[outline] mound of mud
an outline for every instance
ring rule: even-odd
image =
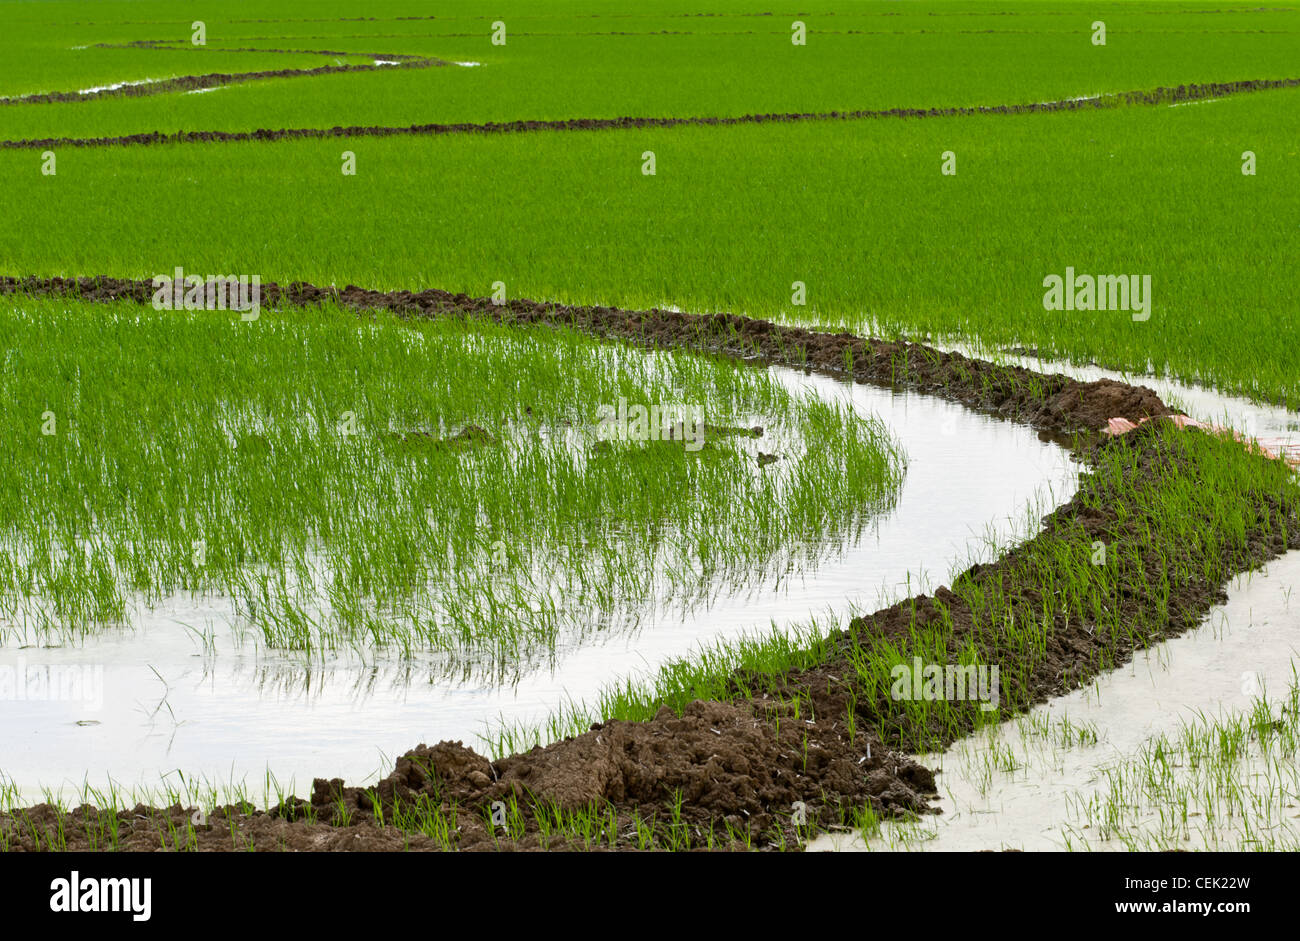
[[[584,734],[493,763],[458,743],[419,746],[398,759],[394,771],[374,788],[345,787],[343,780],[315,780],[310,801],[292,798],[264,813],[226,805],[198,818],[195,808],[138,808],[114,818],[120,850],[171,849],[180,832],[191,848],[203,850],[435,850],[444,845],[420,833],[408,835],[391,824],[404,810],[426,806],[457,822],[450,843],[459,850],[577,848],[543,836],[534,809],[613,812],[619,822],[617,837],[603,848],[626,849],[637,847],[637,822],[654,827],[661,845],[669,831],[693,847],[707,846],[710,831],[716,848],[796,846],[810,825],[832,825],[868,803],[881,816],[924,813],[936,790],[932,772],[861,733],[852,734],[828,697],[817,707],[805,702],[800,717],[792,704],[769,700],[730,703],[695,701],[679,716],[667,707],[647,722],[609,721]],[[39,850],[49,834],[62,833],[66,850],[95,849],[90,834],[107,832],[109,816],[87,806],[63,814],[47,803],[13,815],[0,814],[0,836],[10,849]],[[519,830],[512,833],[491,824],[493,802],[510,800],[521,809]]]
[[[849,733],[843,713],[828,705],[797,717],[791,704],[768,699],[736,702],[692,702],[680,717],[666,706],[648,722],[611,721],[595,725],[589,732],[492,763],[456,743],[421,746],[399,759],[394,772],[375,789],[383,803],[416,803],[421,795],[466,807],[484,807],[511,797],[522,807],[538,803],[565,810],[610,806],[629,820],[680,821],[698,837],[711,825],[746,835],[759,847],[779,830],[790,844],[797,843],[795,817],[801,802],[808,824],[835,824],[839,807],[849,812],[868,803],[881,816],[924,813],[936,790],[932,772],[861,733]],[[339,788],[340,782],[317,782],[313,801],[322,814],[340,800],[366,808],[370,801],[367,790]],[[461,833],[460,848],[495,848],[499,840],[476,817]],[[538,846],[532,827],[520,845]]]

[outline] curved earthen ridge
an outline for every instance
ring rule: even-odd
[[[435,136],[450,134],[503,134],[545,131],[575,131],[668,128],[683,126],[729,126],[840,120],[917,119],[990,115],[1014,115],[1116,108],[1126,106],[1148,106],[1210,99],[1255,92],[1300,87],[1300,78],[1181,85],[1044,102],[1000,105],[792,113],[749,114],[734,116],[580,118],[473,123],[435,123],[405,126],[336,126],[332,128],[288,128],[247,131],[188,131],[169,133],[157,131],[110,137],[82,138],[65,137],[0,141],[0,149],[46,149],[56,147],[142,146],[169,143],[200,143],[364,137]],[[398,66],[324,66],[322,71],[372,71],[383,68],[418,67],[446,62],[406,62]],[[156,92],[128,90],[152,88],[136,84],[112,93],[149,94]],[[291,75],[303,75],[322,70],[285,70]],[[277,73],[246,73],[263,77],[277,77]],[[22,99],[10,99],[6,104],[21,103]]]
[[[999,365],[911,342],[864,338],[845,332],[831,333],[730,314],[698,314],[661,310],[633,311],[601,306],[580,306],[516,299],[502,303],[439,290],[381,292],[350,285],[342,289],[297,282],[286,285],[271,282],[260,284],[260,306],[336,303],[358,310],[389,310],[403,317],[472,315],[511,323],[541,323],[571,327],[606,338],[627,340],[662,348],[685,348],[720,353],[950,398],[974,409],[1020,421],[1063,440],[1082,432],[1100,432],[1114,417],[1134,421],[1174,414],[1151,388],[1106,380],[1081,382],[1059,374],[1045,374],[1017,366]],[[151,281],[100,276],[76,278],[0,277],[0,294],[68,295],[101,301],[127,299],[150,304],[155,290]]]
[[[343,56],[392,61],[405,61],[428,60],[433,57],[407,53],[373,53],[357,51],[247,47],[209,46],[196,47],[185,40],[135,40],[123,43],[97,43],[94,48],[119,49],[141,48],[170,51],[199,51],[210,50],[227,53],[236,52],[323,56]],[[242,37],[246,41],[256,40],[261,37]]]
[[[110,97],[143,97],[179,91],[192,91],[268,79],[312,77],[321,75],[446,66],[446,61],[430,58],[405,57],[394,57],[392,65],[383,65],[362,63],[324,66],[307,69],[290,69],[268,70],[239,73],[212,73],[182,76],[154,81],[150,80],[89,91],[41,93],[0,99],[0,106],[11,106],[90,101]],[[255,50],[273,52],[284,50]]]

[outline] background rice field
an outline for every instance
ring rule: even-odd
[[[1295,405],[1300,364],[1290,285],[1300,226],[1297,88],[1191,102],[1049,114],[649,130],[92,149],[58,148],[59,175],[42,176],[41,149],[0,152],[1,253],[15,273],[152,275],[174,266],[388,289],[430,286],[482,296],[499,280],[512,296],[636,307],[664,304],[920,335],[961,336],[1139,372],[1153,370]],[[1191,83],[1290,78],[1300,14],[1286,9],[1209,13],[1178,4],[1091,6],[1012,4],[997,12],[976,5],[853,4],[822,20],[808,15],[809,45],[792,46],[785,17],[688,15],[668,4],[639,15],[596,16],[596,10],[521,10],[504,47],[490,44],[491,18],[455,6],[429,20],[422,6],[380,5],[366,22],[331,22],[329,10],[265,9],[255,22],[211,22],[206,48],[189,47],[189,24],[151,4],[128,4],[129,21],[110,28],[85,22],[54,34],[24,6],[9,7],[15,45],[35,44],[50,72],[30,71],[6,93],[70,90],[106,82],[198,72],[266,68],[265,55],[222,51],[226,47],[389,51],[484,63],[479,68],[451,67],[260,81],[189,94],[0,107],[0,138],[12,140],[183,131],[629,116],[712,116],[873,108],[1019,104]],[[1045,312],[1042,278],[1075,270],[1151,274],[1153,317],[1140,324],[1114,312]],[[75,48],[78,31],[104,42],[147,38],[186,50]],[[1108,23],[1107,46],[1092,46],[1088,25],[1099,16]],[[304,56],[267,52],[281,68],[302,68]],[[356,154],[356,176],[341,174],[343,151]],[[645,151],[656,153],[656,176],[641,174]],[[940,175],[946,152],[955,154],[957,175]],[[794,281],[806,284],[806,305],[792,304]],[[1242,174],[1244,152],[1256,154],[1257,174]]]

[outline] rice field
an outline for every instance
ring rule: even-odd
[[[715,359],[652,356],[569,334],[442,320],[407,327],[388,317],[362,322],[336,309],[243,316],[45,302],[5,313],[4,436],[13,444],[2,490],[14,496],[3,516],[3,616],[10,644],[80,637],[125,620],[130,600],[215,592],[234,598],[240,628],[274,649],[312,655],[345,649],[437,650],[498,675],[584,632],[634,628],[655,605],[690,607],[725,585],[771,569],[796,573],[843,527],[887,510],[904,465],[883,427],[811,397],[795,397],[761,371]]]
[[[842,0],[806,13],[721,3],[420,4],[414,0],[177,4],[67,1],[0,8],[0,677],[0,851],[429,850],[1294,850],[1296,685],[1289,588],[1300,543],[1300,331],[1292,283],[1300,235],[1299,10],[1237,3]],[[1245,578],[1266,582],[1269,634],[1251,664],[1273,687],[1234,692]],[[1151,658],[1177,683],[1159,696],[1124,680]],[[1207,654],[1198,689],[1178,657],[1192,637]],[[237,303],[216,303],[213,278],[244,285]],[[1104,688],[1125,710],[1075,702]],[[1065,811],[1023,795],[1044,787]]]

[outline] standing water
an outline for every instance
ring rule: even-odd
[[[907,471],[891,512],[851,528],[812,570],[715,596],[707,607],[657,614],[634,633],[584,631],[582,641],[558,646],[552,657],[505,686],[452,676],[436,659],[372,653],[363,660],[343,655],[311,663],[242,638],[231,599],[178,595],[136,613],[128,628],[104,631],[74,645],[0,649],[0,696],[9,700],[0,734],[1,771],[27,799],[40,799],[42,788],[76,790],[85,782],[100,788],[111,780],[121,789],[155,789],[168,774],[221,787],[242,782],[258,796],[269,773],[281,786],[301,792],[313,777],[342,777],[360,785],[386,774],[396,756],[417,744],[453,739],[480,746],[479,734],[498,725],[539,723],[569,700],[592,703],[605,685],[651,673],[667,661],[714,642],[809,622],[812,616],[874,610],[926,587],[935,587],[997,545],[1024,535],[1025,521],[1071,498],[1079,471],[1063,449],[1020,425],[974,413],[953,403],[774,368],[773,373],[793,391],[809,389],[883,421],[907,457]],[[34,676],[48,691],[75,680],[75,695],[18,696]]]

